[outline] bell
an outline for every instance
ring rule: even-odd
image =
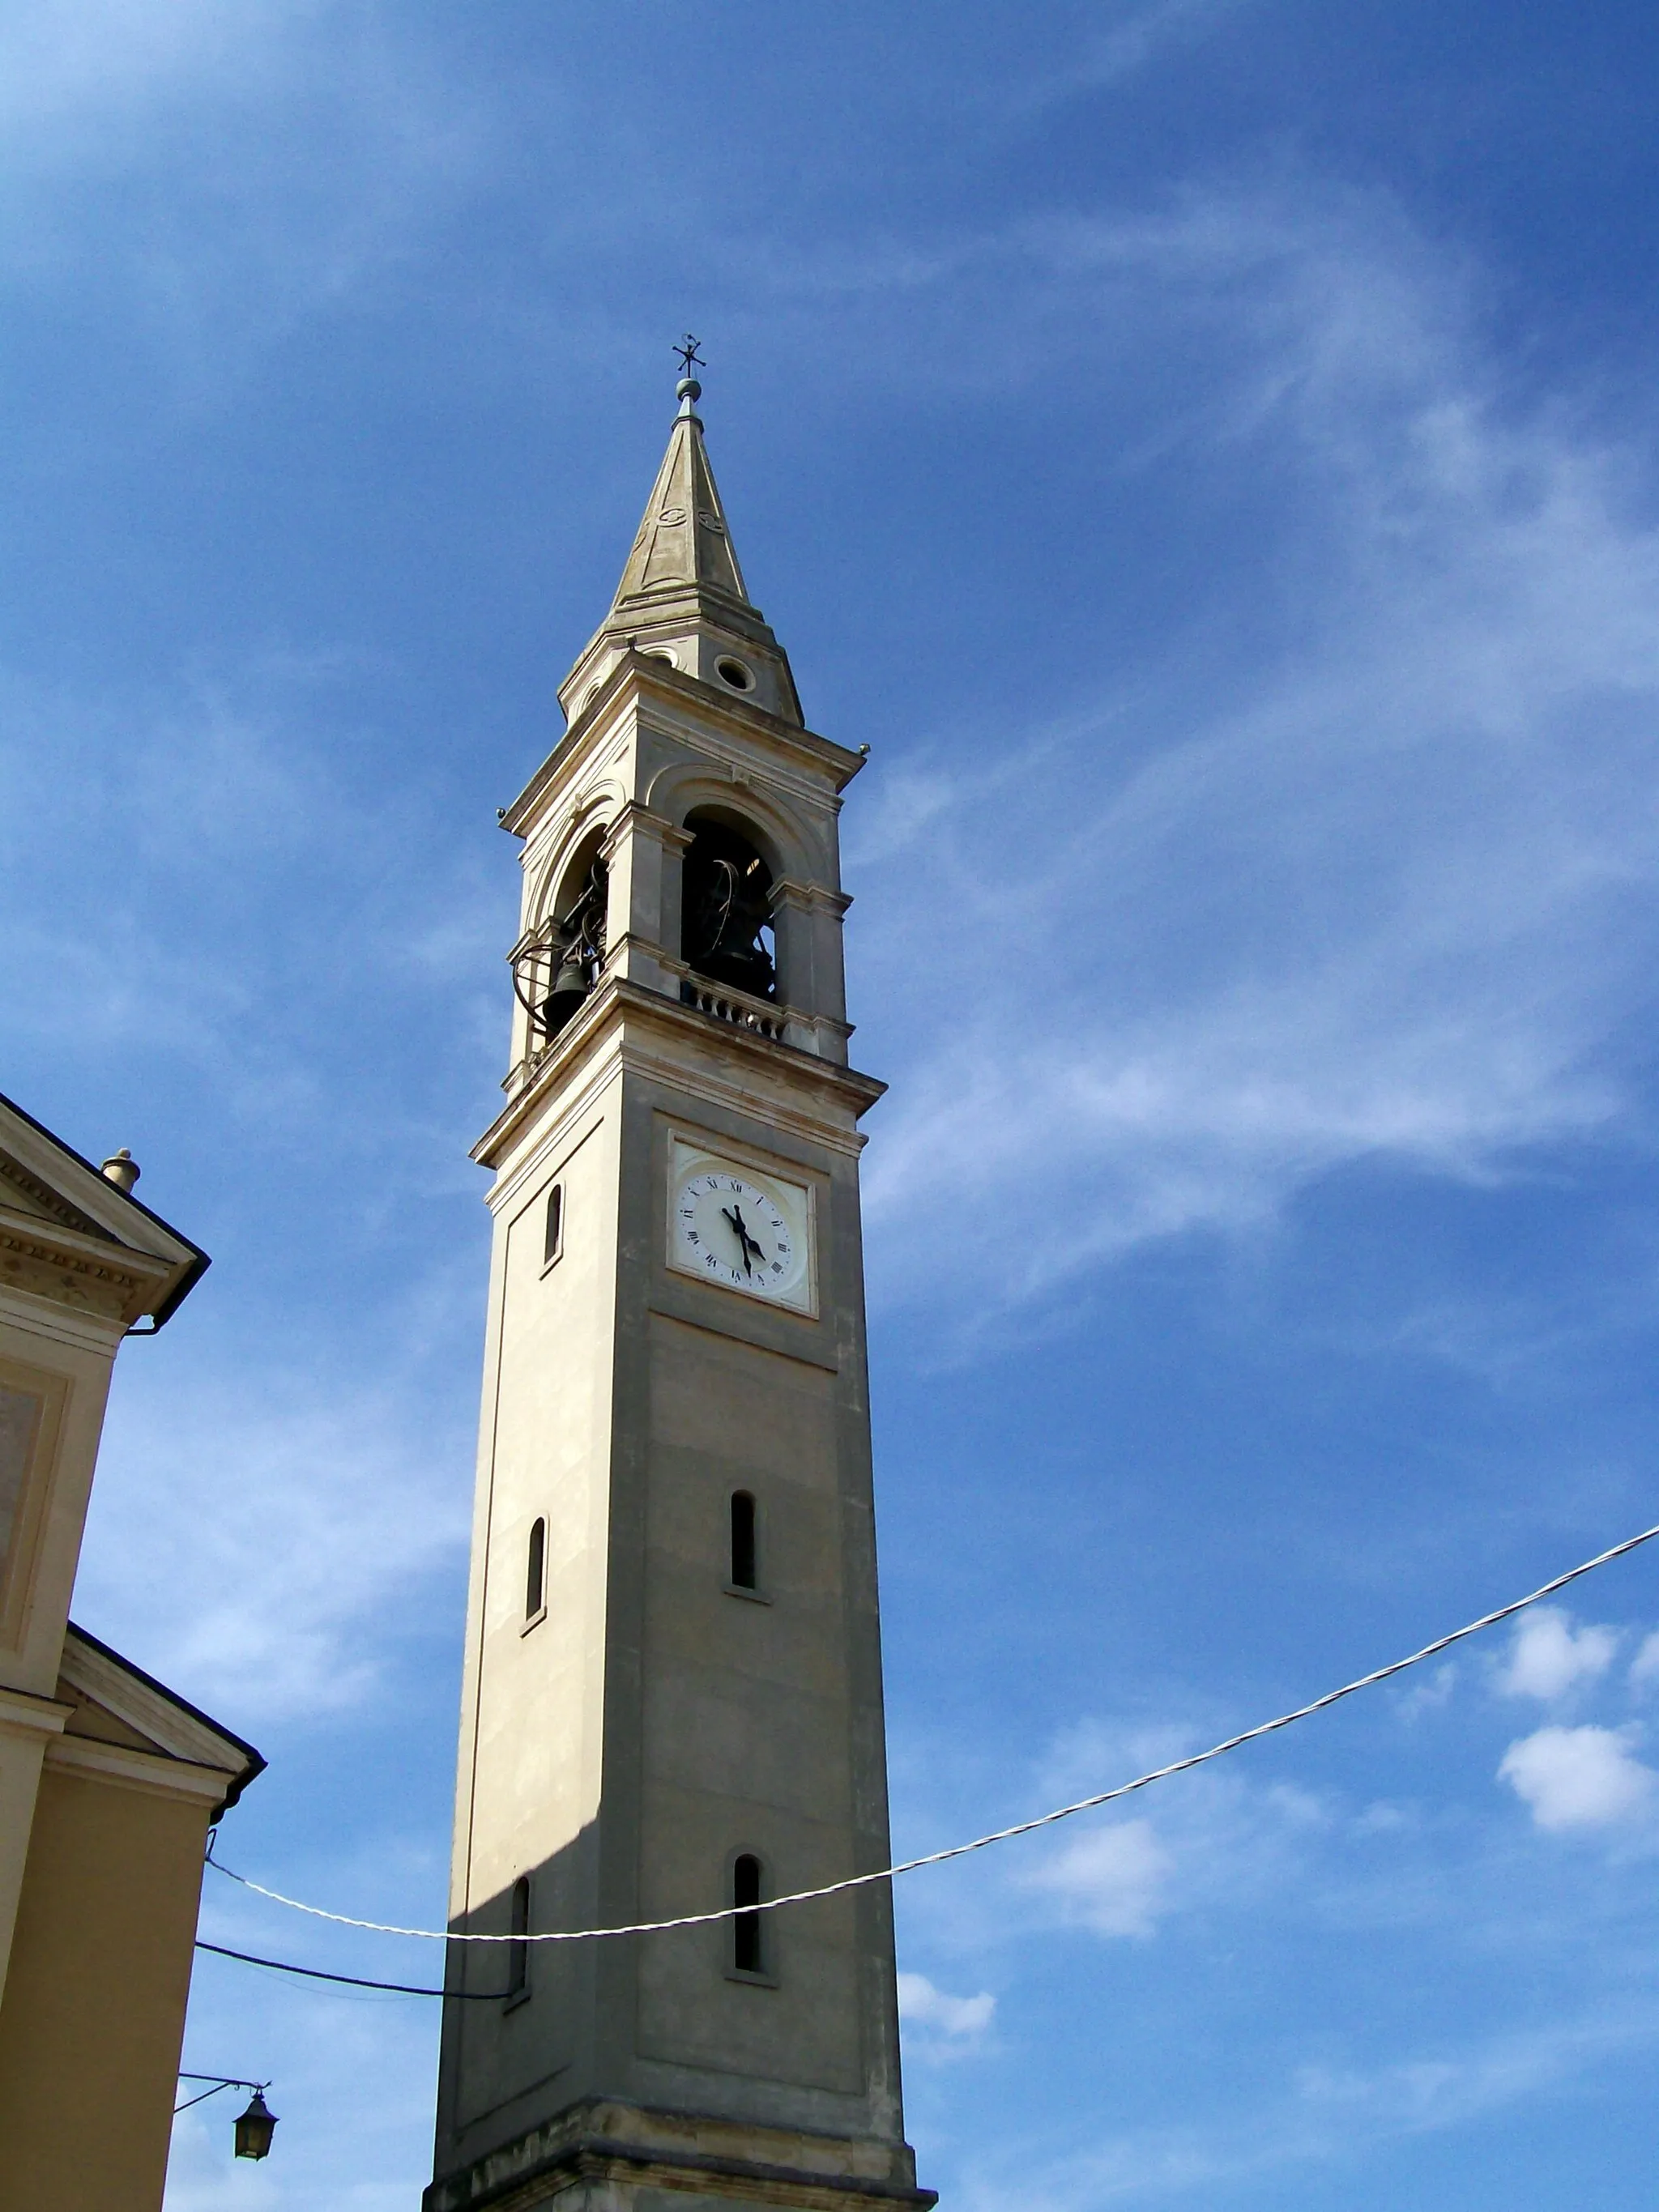
[[[563,955],[551,988],[543,1004],[540,1017],[543,1027],[550,1036],[556,1032],[569,1020],[587,994],[588,984],[581,961],[574,950]]]
[[[262,2160],[269,2154],[276,2117],[270,2112],[260,2090],[256,2088],[245,2112],[237,2118],[234,2125],[234,2155],[239,2158]]]

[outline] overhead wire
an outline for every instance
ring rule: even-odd
[[[872,1870],[753,1903],[617,1926],[504,1934],[415,1928],[340,1914],[287,1896],[231,1869],[209,1852],[207,1863],[225,1876],[256,1894],[309,1916],[355,1929],[426,1940],[462,1943],[548,1943],[589,1942],[673,1931],[826,1899],[970,1855],[1129,1796],[1161,1781],[1190,1771],[1292,1725],[1407,1670],[1525,1610],[1592,1572],[1659,1537],[1657,1523],[1548,1580],[1533,1591],[1428,1643],[1407,1656],[1376,1668],[1297,1707],[1123,1783],[960,1844]]]
[[[499,2001],[506,1992],[479,1992],[403,1984],[352,1976],[258,1956],[198,1938],[195,1946],[196,1949],[284,1973],[356,1987],[416,1996],[441,1997],[447,1995],[477,2001]]]

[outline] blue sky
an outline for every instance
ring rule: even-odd
[[[1111,1782],[1387,1660],[1655,1519],[1659,1185],[1653,1014],[1659,963],[1656,62],[1650,8],[1252,0],[796,8],[42,0],[0,7],[0,859],[7,1091],[92,1156],[130,1144],[149,1199],[216,1263],[162,1339],[123,1354],[76,1607],[81,1620],[263,1747],[272,1765],[225,1827],[231,1864],[348,1912],[428,1923],[441,1916],[486,1240],[473,1140],[503,1069],[517,869],[494,820],[557,736],[556,685],[606,605],[666,434],[678,333],[702,335],[709,445],[751,588],[789,649],[812,726],[872,754],[844,816],[855,1056],[893,1086],[868,1123],[866,1201],[896,1844],[920,1850]],[[1651,2187],[1659,2036],[1659,1562],[1637,1554],[1528,1626],[1108,1815],[901,1886],[908,2113],[924,2178],[959,2212],[1029,2198],[1073,2211],[1625,2208]],[[179,2124],[168,2212],[392,2212],[427,2176],[436,2008],[322,1990],[213,1960],[198,1970],[185,2063],[275,2080],[276,2154],[235,2168],[217,2105]],[[210,1936],[340,1971],[425,1980],[432,1952],[303,1922],[211,1883]]]

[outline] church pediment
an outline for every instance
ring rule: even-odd
[[[0,1288],[10,1287],[130,1326],[149,1316],[159,1327],[208,1265],[207,1255],[11,1101],[0,1096]]]
[[[0,1149],[0,1204],[13,1211],[69,1227],[83,1234],[113,1240],[110,1231],[90,1218],[63,1194],[6,1152]]]
[[[265,1761],[252,1747],[72,1622],[66,1632],[56,1697],[71,1709],[64,1735],[198,1767],[223,1777],[228,1806],[263,1769]]]

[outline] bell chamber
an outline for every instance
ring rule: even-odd
[[[694,973],[765,1001],[776,1000],[777,977],[772,947],[771,871],[751,842],[728,822],[692,814],[685,824],[693,836],[684,854],[682,900],[682,957]]]
[[[565,901],[520,942],[512,957],[514,990],[544,1042],[550,1042],[573,1017],[593,988],[604,963],[609,886],[607,866],[596,845],[567,872]]]

